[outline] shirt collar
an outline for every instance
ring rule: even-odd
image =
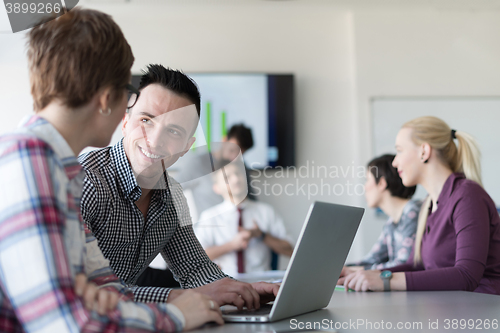
[[[111,148],[110,154],[112,162],[116,170],[119,181],[119,185],[127,198],[135,202],[139,199],[142,194],[142,190],[139,185],[138,182],[126,155],[123,144],[123,138]],[[167,201],[170,193],[169,188],[163,185],[163,184],[153,190],[161,192],[157,195],[164,201]],[[166,170],[167,179],[169,179],[169,186],[171,181]],[[163,176],[158,182],[164,182]]]
[[[455,188],[455,185],[458,180],[464,179],[466,178],[464,174],[462,173],[452,173],[448,178],[444,184],[438,199],[437,204],[441,205],[445,204],[447,200],[452,194]]]
[[[235,206],[243,210],[247,208],[248,208],[249,205],[251,205],[250,200],[247,198],[245,198],[242,202]],[[227,202],[231,205],[234,206],[234,205],[231,201],[225,200]]]
[[[136,202],[140,197],[143,192],[137,182],[136,178],[126,155],[123,144],[123,139],[122,139],[110,149],[110,154],[111,160],[116,170],[117,177],[119,180],[119,185],[126,197]]]
[[[50,144],[51,147],[60,161],[61,161],[68,179],[71,180],[82,172],[82,167],[78,161],[72,149],[64,138],[50,122],[40,116],[34,115],[24,117],[19,126],[22,131],[26,131],[35,135],[42,140]]]

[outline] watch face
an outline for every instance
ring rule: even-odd
[[[381,277],[384,278],[390,278],[392,276],[392,272],[390,271],[382,271],[381,273]]]

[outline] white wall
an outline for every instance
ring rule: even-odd
[[[357,85],[356,96],[360,115],[359,122],[361,144],[359,146],[361,159],[368,160],[372,155],[370,98],[377,96],[500,96],[500,12],[444,10],[383,11],[359,11],[354,14],[354,22],[357,74],[356,79]],[[373,217],[373,212],[369,210],[369,214],[363,222],[363,234],[367,243],[374,239],[383,222]]]
[[[0,35],[0,113],[1,117],[0,126],[0,133],[4,133],[11,130],[15,129],[23,116],[29,114],[32,109],[32,100],[30,94],[28,71],[25,52],[25,33],[16,34],[6,33]]]

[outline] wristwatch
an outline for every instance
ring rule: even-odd
[[[391,271],[385,270],[381,272],[380,277],[382,279],[384,286],[384,291],[389,291],[391,290],[390,285],[390,280],[392,279],[393,275]]]

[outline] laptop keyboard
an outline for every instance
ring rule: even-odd
[[[225,315],[247,315],[256,316],[269,314],[271,310],[273,305],[271,304],[264,304],[263,306],[262,304],[258,310],[249,310],[245,308],[241,310],[233,309],[235,310],[222,310],[222,314]]]

